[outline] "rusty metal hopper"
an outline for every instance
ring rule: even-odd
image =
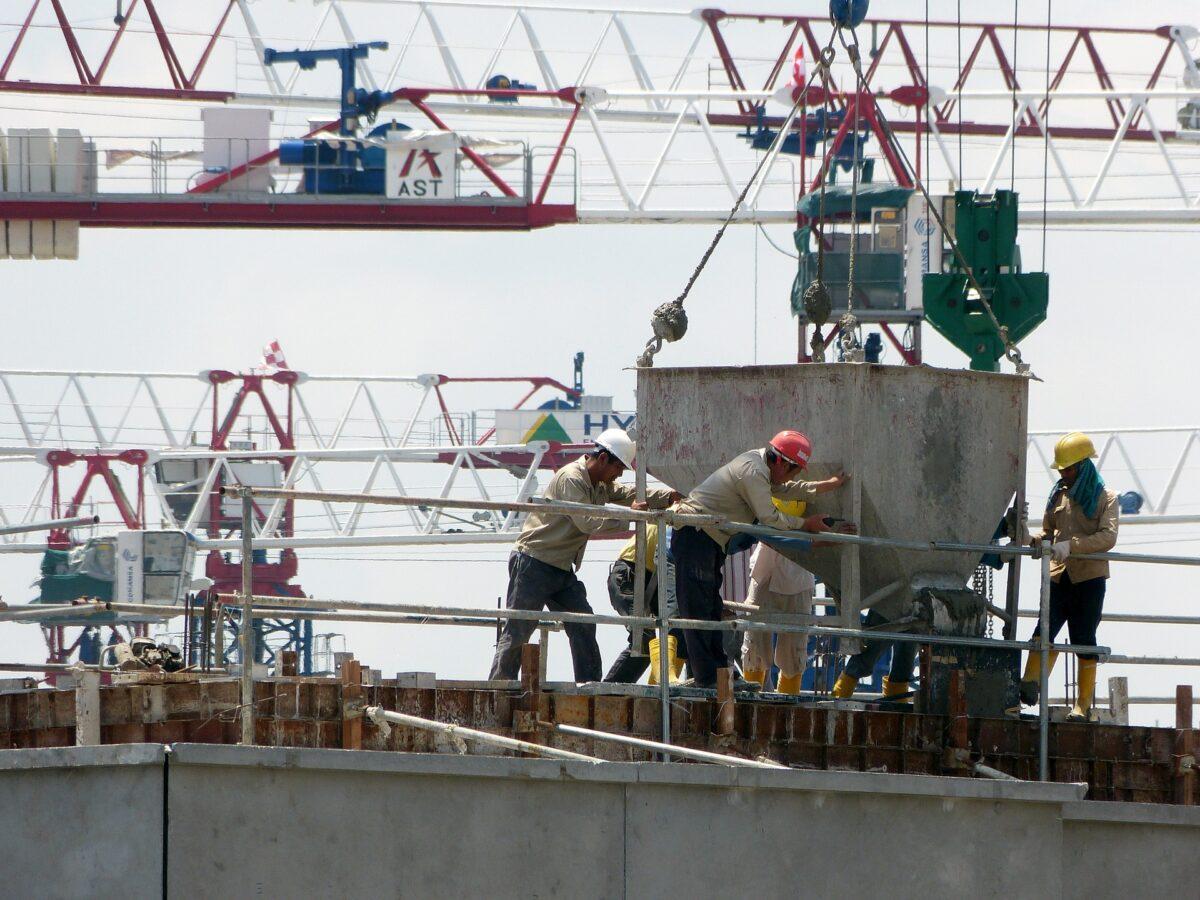
[[[802,429],[814,441],[814,457],[809,471],[815,480],[844,467],[853,479],[839,491],[821,496],[809,509],[858,520],[862,534],[903,539],[988,543],[1023,480],[1028,380],[1017,376],[935,368],[839,364],[642,369],[638,373],[638,458],[649,473],[685,494],[718,467],[747,449],[763,447],[772,435],[785,427]],[[964,586],[978,562],[977,554],[908,551],[864,546],[854,553],[844,547],[818,549],[794,557],[849,602],[849,610],[877,603],[881,613],[908,600],[915,582],[933,581],[943,587]]]

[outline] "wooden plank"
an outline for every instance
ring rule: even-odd
[[[1174,788],[1175,802],[1182,805],[1190,805],[1194,803],[1195,783],[1194,732],[1192,728],[1193,716],[1193,691],[1191,685],[1178,685],[1176,689],[1176,729],[1175,752],[1176,772]]]
[[[342,735],[341,745],[343,749],[362,749],[362,705],[364,694],[362,684],[361,664],[352,658],[342,661],[341,673]]]
[[[80,746],[92,746],[101,744],[100,723],[100,673],[96,671],[85,671],[78,672],[75,693],[75,745]]]
[[[294,650],[281,650],[279,657],[279,669],[277,674],[283,676],[298,676],[298,652]]]
[[[736,715],[736,709],[733,688],[733,674],[731,668],[718,668],[717,673],[717,700],[718,704],[716,722],[714,733],[721,735],[731,734],[735,731]]]

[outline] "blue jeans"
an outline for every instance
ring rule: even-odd
[[[911,682],[916,655],[919,645],[913,642],[894,642],[865,640],[860,653],[850,657],[845,668],[846,673],[856,679],[870,676],[880,656],[890,646],[892,650],[891,664],[888,676],[889,681],[895,683]],[[867,612],[865,625],[873,627],[885,625],[888,620],[873,609]]]

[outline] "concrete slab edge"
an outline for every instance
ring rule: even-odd
[[[1160,826],[1179,826],[1200,829],[1200,807],[1175,805],[1121,802],[1076,802],[1063,805],[1062,815],[1063,821],[1069,821],[1124,824],[1146,824]]]
[[[1085,799],[1086,785],[1071,784],[991,781],[954,777],[796,770],[776,771],[697,764],[629,763],[614,762],[590,763],[497,756],[475,756],[324,749],[252,747],[184,743],[171,745],[173,764],[348,771],[383,774],[411,774],[516,779],[567,780],[654,785],[690,785],[699,787],[818,791],[986,800],[1008,800],[1050,803],[1067,803]]]
[[[141,743],[91,746],[0,750],[0,771],[148,765],[162,765],[169,748],[161,744]]]

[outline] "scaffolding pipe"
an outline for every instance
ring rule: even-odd
[[[387,710],[377,706],[365,707],[364,713],[367,718],[382,729],[387,730],[391,723],[445,734],[454,737],[493,745],[520,752],[536,754],[552,758],[594,763],[604,761],[597,758],[460,726]]]
[[[0,526],[0,535],[9,535],[69,528],[98,524],[100,520],[99,515],[92,515],[50,520],[32,523]]]
[[[667,623],[670,628],[740,632],[753,631],[799,633],[844,638],[862,638],[910,643],[1027,650],[1036,649],[1038,645],[1028,641],[1010,641],[980,637],[894,632],[802,624],[788,624],[776,621],[730,620],[720,621],[670,618]],[[262,596],[255,596],[255,603],[277,605],[276,612],[310,608],[331,609],[394,610],[403,612],[458,615],[496,620],[515,619],[569,623],[574,622],[609,625],[658,627],[656,618],[527,610],[492,610],[410,604],[393,604],[373,602],[334,601]],[[1051,644],[1051,650],[1109,657],[1109,647],[1066,644]],[[109,609],[124,611],[148,610],[148,614],[181,615],[182,611],[172,607],[146,607],[107,603]],[[265,617],[260,605],[254,613],[259,617]]]
[[[981,763],[977,762],[972,765],[972,771],[976,774],[996,780],[1009,781],[1019,781],[1020,779],[996,769],[985,765]]]
[[[242,578],[241,607],[241,619],[239,633],[241,664],[241,741],[242,745],[253,745],[255,737],[253,683],[253,674],[255,658],[254,650],[253,581],[253,500],[248,488],[240,487],[239,491],[242,502],[241,535],[242,545],[241,574]]]
[[[1043,550],[1019,545],[976,544],[935,540],[919,541],[825,532],[818,534],[781,530],[733,521],[714,516],[662,511],[641,511],[624,507],[532,499],[528,501],[498,501],[402,496],[384,496],[371,494],[297,490],[277,488],[246,487],[255,496],[270,499],[308,500],[329,503],[371,503],[388,505],[553,513],[570,516],[583,514],[630,522],[663,522],[675,526],[710,526],[760,537],[788,536],[824,542],[889,547],[920,552],[965,552],[1008,556],[1038,556]],[[1102,560],[1170,565],[1200,566],[1200,557],[1113,553],[1073,554],[1072,559]],[[239,487],[224,488],[227,495],[236,497]]]
[[[538,723],[543,726],[560,733],[606,741],[640,748],[660,753],[665,756],[669,755],[711,763],[734,766],[788,771],[791,767],[771,761],[745,759],[636,737],[616,734],[570,725],[542,722]]]
[[[12,672],[53,673],[68,673],[80,670],[106,672],[118,672],[117,668],[88,664],[76,663],[72,664],[60,663],[0,663],[0,671]]]
[[[1051,562],[1050,545],[1049,540],[1043,539],[1041,561],[1040,624],[1039,721],[1039,780],[1045,782],[1049,780],[1049,752],[1048,747],[1049,727],[1049,700],[1048,691],[1050,640],[1050,609],[1051,579],[1050,566]]]

